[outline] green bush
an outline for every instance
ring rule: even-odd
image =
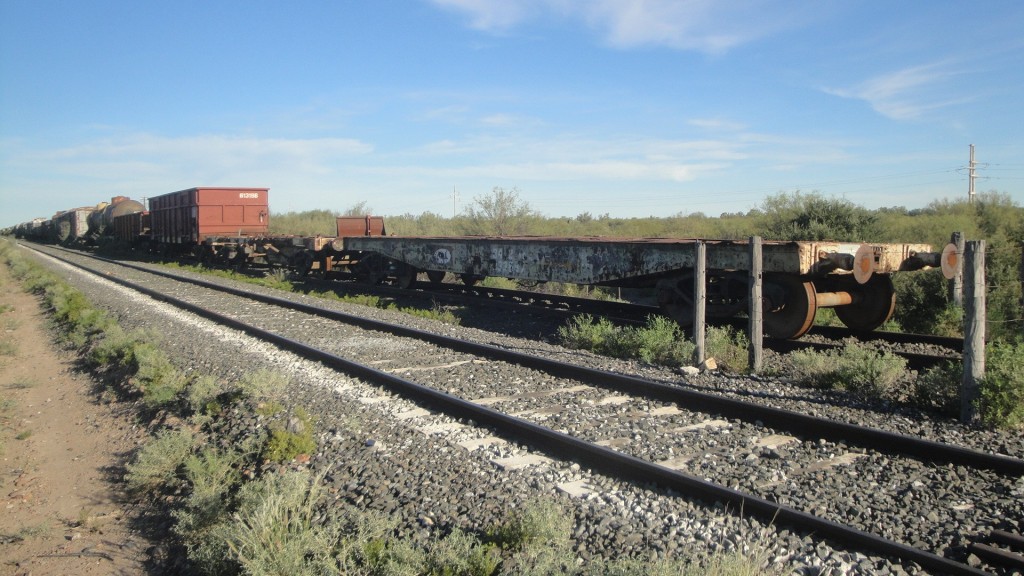
[[[145,405],[151,409],[159,409],[179,400],[179,395],[185,388],[187,384],[187,378],[178,370],[173,365],[163,351],[148,343],[141,343],[134,348],[134,374],[132,381],[142,393]]]
[[[749,370],[749,340],[744,332],[726,326],[724,327],[709,327],[706,332],[705,340],[707,356],[715,358],[721,368],[736,373],[743,373]]]
[[[127,467],[126,481],[130,490],[137,493],[149,492],[171,484],[176,479],[179,470],[191,452],[194,444],[194,437],[191,431],[187,429],[164,430],[140,449],[132,462]]]
[[[946,362],[938,366],[930,368],[918,375],[915,381],[911,399],[916,405],[950,415],[958,415],[960,410],[960,390],[963,374],[963,366],[961,362]]]
[[[563,345],[570,348],[597,351],[603,350],[605,342],[609,340],[617,329],[607,318],[600,318],[596,322],[590,314],[583,314],[572,318],[567,325],[561,326],[558,330],[559,337]]]
[[[890,353],[876,350],[865,346],[849,343],[839,350],[820,352],[809,350],[802,350],[790,354],[791,371],[795,379],[805,384],[821,388],[846,390],[865,396],[892,399],[898,399],[902,392],[895,387],[907,374],[907,365],[904,359]]]
[[[246,373],[238,383],[238,387],[243,395],[256,401],[276,402],[282,398],[289,385],[289,378],[282,373],[270,370],[261,369],[254,372]]]
[[[310,415],[302,408],[296,408],[284,424],[276,423],[271,427],[270,434],[263,452],[263,459],[274,462],[284,462],[289,461],[302,454],[313,455],[316,449],[316,445],[313,435],[313,426]]]
[[[320,494],[320,480],[305,473],[289,472],[281,475],[271,474],[258,481],[244,484],[237,493],[237,509],[230,521],[219,525],[218,535],[244,573],[256,575],[293,575],[338,574],[338,565],[335,556],[341,535],[336,524],[314,523],[315,506]]]
[[[1017,429],[1024,428],[1024,372],[1021,368],[1024,364],[1024,343],[1009,343],[995,342],[986,349],[986,373],[980,384],[980,405],[982,418],[985,423],[998,428]]]
[[[592,316],[585,314],[573,318],[568,324],[559,328],[559,338],[565,347],[589,350],[596,353],[621,358],[635,358],[646,362],[674,366],[687,365],[691,364],[694,348],[692,342],[688,341],[678,324],[664,316],[656,315],[649,316],[644,326],[633,328],[623,328],[615,326],[605,318],[595,320]]]

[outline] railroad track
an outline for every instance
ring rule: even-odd
[[[938,529],[934,542],[903,543],[866,532],[875,520],[868,514],[848,520],[840,509],[818,509],[816,485],[842,490],[842,477],[850,473],[868,474],[880,467],[903,467],[919,475],[921,486],[904,501],[911,510],[945,483],[944,473],[973,475],[979,492],[1004,492],[1010,479],[1024,475],[1023,461],[895,434],[873,430],[697,392],[671,385],[588,368],[385,324],[238,289],[229,290],[190,278],[177,297],[136,285],[150,295],[273,342],[281,346],[409,395],[431,407],[490,426],[501,435],[539,447],[547,455],[573,459],[615,476],[658,485],[712,501],[725,502],[735,510],[825,536],[844,545],[905,559],[939,572],[978,574],[985,572],[958,562],[969,544],[960,534]],[[247,305],[249,318],[225,317],[197,305],[239,296],[259,299],[260,304]],[[305,325],[302,341],[256,327],[267,319],[285,317],[289,326]],[[501,361],[521,366],[519,380],[488,382],[488,365]],[[353,339],[371,344],[345,350],[356,362],[322,349],[325,332],[333,339]],[[961,502],[959,513],[974,509],[978,515],[999,516],[986,502]],[[109,269],[93,272],[128,286],[127,272]],[[483,440],[475,432],[448,425],[434,433],[469,434],[467,442]],[[339,322],[393,335],[384,340],[377,336],[357,335]],[[421,429],[432,430],[430,411],[404,413],[405,419],[424,419]],[[133,275],[179,276],[133,267]],[[868,507],[882,507],[891,494],[877,501],[865,494]],[[565,491],[586,490],[586,486],[566,486]],[[920,548],[950,553],[951,559]],[[444,377],[462,366],[454,380]],[[807,463],[793,469],[792,461]],[[409,352],[396,356],[396,348]]]

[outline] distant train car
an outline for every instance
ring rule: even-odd
[[[52,241],[60,244],[69,245],[80,242],[84,242],[89,232],[89,217],[95,211],[95,207],[82,207],[68,210],[58,213],[52,218]]]
[[[124,196],[114,196],[109,203],[104,202],[97,205],[95,209],[88,217],[88,228],[90,238],[94,241],[102,237],[115,235],[114,224],[114,219],[121,216],[143,212],[146,208],[143,204]]]
[[[149,202],[152,225],[153,241],[162,245],[178,245],[185,249],[202,243],[209,237],[246,237],[263,236],[267,234],[269,222],[268,188],[228,188],[196,187],[151,198]]]
[[[151,237],[151,214],[147,210],[117,215],[112,217],[112,222],[113,238],[119,242],[132,247],[150,243]]]

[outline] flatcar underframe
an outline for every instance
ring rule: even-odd
[[[441,282],[446,274],[454,274],[468,284],[490,276],[533,282],[559,282],[587,285],[650,288],[656,290],[659,303],[665,313],[684,326],[692,324],[695,292],[693,278],[698,244],[706,246],[706,315],[715,318],[731,317],[748,309],[750,250],[749,242],[689,239],[632,239],[525,237],[425,237],[357,236],[340,238],[328,245],[338,261],[344,260],[355,275],[371,283],[390,278],[407,287],[423,271],[432,282]],[[955,264],[956,251],[935,252],[926,244],[867,244],[828,242],[790,242],[766,241],[762,243],[764,333],[773,338],[799,338],[812,327],[817,308],[834,307],[840,320],[854,330],[871,331],[888,321],[895,308],[895,294],[891,279],[892,273],[941,266],[945,272]]]

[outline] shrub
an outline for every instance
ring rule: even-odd
[[[613,324],[605,318],[601,318],[596,321],[590,314],[583,314],[572,318],[568,324],[559,328],[558,333],[563,345],[570,348],[595,351],[602,350],[605,343],[616,330]]]
[[[723,327],[708,327],[706,334],[706,345],[707,355],[716,359],[720,367],[735,373],[743,373],[749,369],[749,340],[744,332],[727,326]]]
[[[277,401],[282,397],[289,384],[288,377],[279,372],[261,369],[254,372],[245,374],[239,382],[238,387],[243,395],[256,401]]]
[[[821,388],[846,390],[866,396],[889,398],[894,398],[899,395],[896,385],[907,373],[906,360],[890,353],[851,343],[838,350],[819,352],[811,350],[800,350],[789,355],[793,375],[795,379],[805,384]]]
[[[930,368],[918,375],[913,387],[911,398],[915,404],[924,408],[936,410],[944,414],[953,415],[959,414],[960,404],[960,387],[963,375],[963,367],[961,362],[946,362],[940,365]]]
[[[244,484],[237,494],[238,507],[231,521],[220,524],[218,532],[233,558],[247,574],[327,574],[338,573],[338,566],[334,556],[340,536],[334,523],[313,523],[315,505],[320,493],[320,480],[305,473],[290,472],[281,475],[271,474],[258,481]]]
[[[134,348],[134,375],[132,380],[141,391],[145,405],[151,409],[158,409],[178,400],[178,396],[185,388],[187,384],[187,378],[173,366],[167,356],[160,350],[151,344],[147,343],[141,343]]]
[[[192,450],[194,439],[192,432],[187,429],[165,430],[140,449],[132,463],[127,466],[126,479],[129,489],[135,492],[148,492],[170,484],[174,481],[180,468]]]
[[[273,425],[267,443],[263,452],[263,458],[268,461],[277,462],[289,461],[302,454],[311,455],[315,452],[316,444],[313,438],[313,428],[311,419],[307,412],[301,408],[296,408],[288,418],[284,426],[278,423]]]
[[[622,358],[636,358],[646,362],[676,366],[689,364],[692,360],[693,344],[686,339],[678,324],[663,316],[653,315],[648,318],[645,326],[634,328],[622,328],[614,326],[607,318],[600,318],[595,321],[592,316],[585,314],[573,318],[570,323],[559,328],[559,337],[563,344],[570,348],[591,350],[596,353]]]
[[[987,348],[986,359],[986,373],[980,384],[980,407],[983,420],[986,424],[1001,428],[1017,429],[1024,428],[1024,370],[1020,370],[1024,362],[1024,343],[1009,343],[995,342]]]

